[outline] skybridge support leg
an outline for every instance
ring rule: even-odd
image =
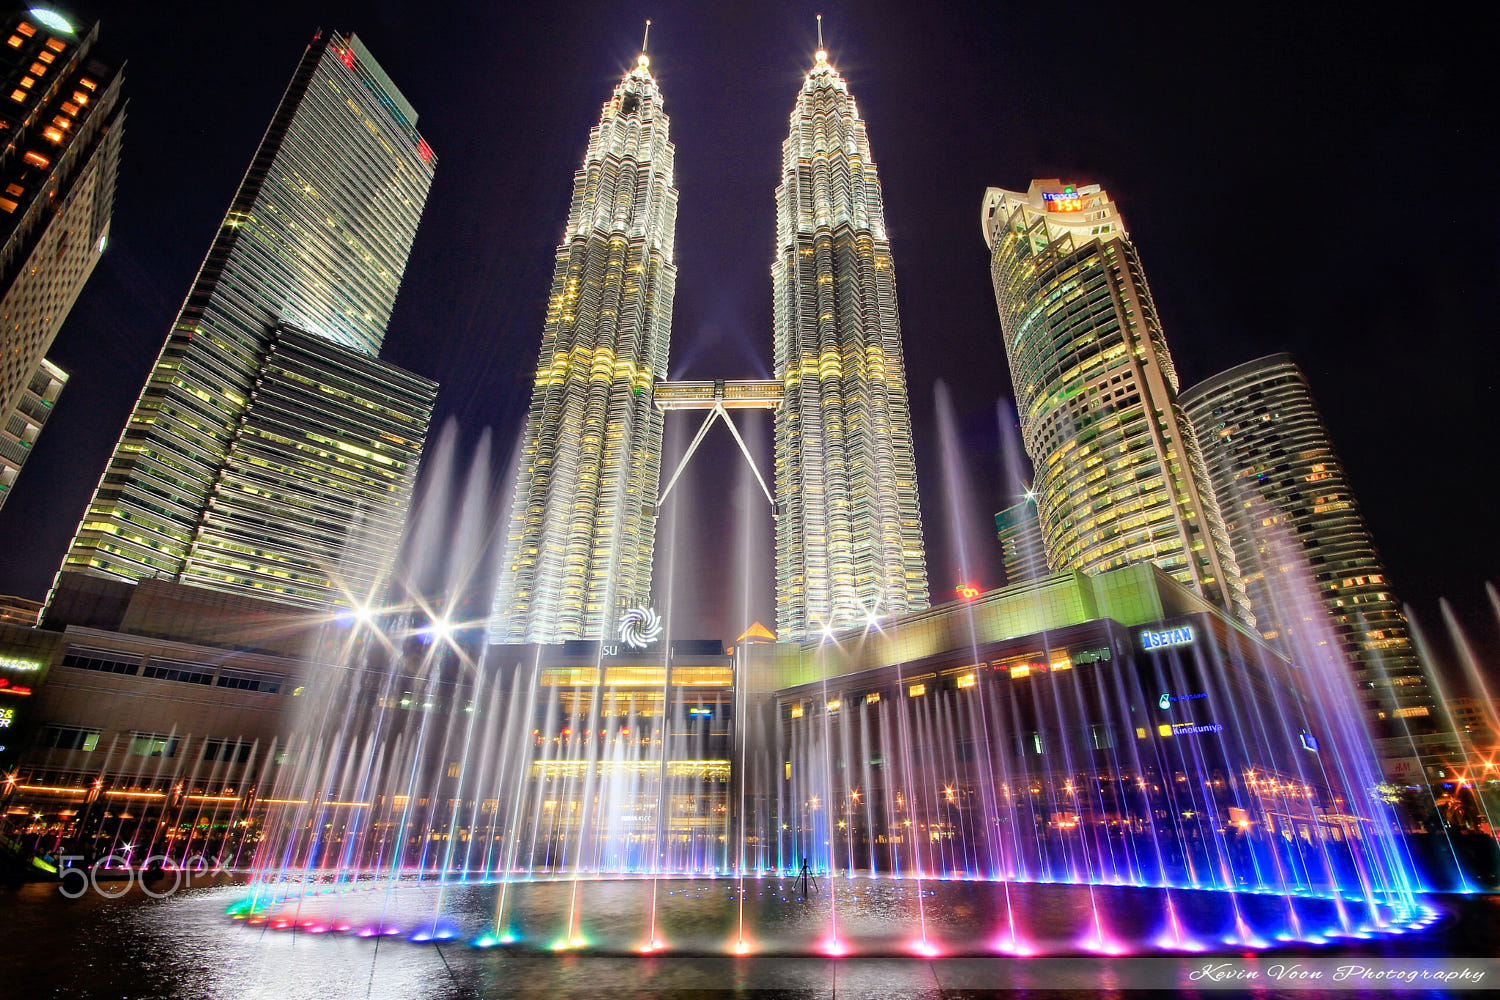
[[[751,469],[767,500],[774,506],[774,499],[750,452],[746,443],[721,403],[716,403],[698,430],[659,497],[657,503],[658,514],[694,453],[702,441],[713,422],[717,419],[722,419],[729,429]]]

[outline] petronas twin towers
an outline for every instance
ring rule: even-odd
[[[790,640],[927,607],[927,582],[895,281],[879,183],[863,121],[844,80],[819,50],[792,112],[776,196],[777,240],[773,270],[775,383],[666,383],[675,278],[674,241],[677,201],[668,118],[644,53],[606,101],[575,180],[570,213],[556,261],[491,624],[492,639],[503,643],[617,638],[627,610],[650,605],[664,410],[683,405],[722,412],[725,405],[763,405],[775,408],[776,607],[779,638]]]

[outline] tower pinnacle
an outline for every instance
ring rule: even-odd
[[[827,63],[827,53],[824,47],[822,31],[822,15],[820,13],[816,15],[818,39],[818,48],[815,54],[815,61],[819,64]]]

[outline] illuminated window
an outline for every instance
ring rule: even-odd
[[[0,197],[0,209],[8,213],[14,213],[18,207],[18,203],[8,198]]]
[[[25,92],[18,89],[12,92],[11,99],[14,101],[21,102],[25,100],[27,96]]]
[[[71,127],[72,120],[66,117],[60,115],[54,117],[53,124],[57,127],[65,130]]]
[[[66,43],[61,40],[56,38],[47,40],[46,47],[54,52],[62,52],[66,47]],[[50,53],[43,53],[44,59]],[[51,61],[49,58],[47,61]]]
[[[129,755],[152,757],[176,757],[180,741],[166,734],[148,733],[134,733],[128,748]]]
[[[14,183],[9,183],[6,188],[7,193],[14,196],[19,196],[25,194],[25,189],[19,185]]]
[[[660,687],[665,684],[665,669],[661,667],[623,666],[611,666],[606,669],[604,683],[608,686],[637,686]]]
[[[733,682],[733,668],[713,666],[687,666],[672,668],[672,684],[680,686],[717,686],[730,687]]]
[[[14,48],[18,48],[23,44],[23,40],[17,35],[12,35],[8,40],[9,45]]]
[[[81,106],[88,104],[89,96],[81,91],[75,91],[72,95],[72,99]]]
[[[801,718],[804,714],[804,708],[802,702],[797,702],[792,704],[790,711],[790,718]]]
[[[46,157],[33,151],[28,151],[23,158],[26,162],[31,164],[40,168],[44,168],[50,165],[50,160]]]
[[[839,711],[841,707],[841,700],[838,699],[834,699],[827,702],[827,710],[831,713]]]
[[[77,106],[71,103],[65,102],[61,106],[62,111],[71,116],[76,116],[79,110]]]
[[[585,667],[555,667],[543,669],[539,681],[539,686],[593,686],[599,683],[599,670]]]
[[[976,675],[971,673],[958,676],[956,683],[958,688],[965,689],[974,687],[976,683]]]
[[[24,89],[31,89],[35,82],[34,78],[28,76],[21,79],[19,86]]]
[[[61,144],[64,138],[63,132],[53,126],[44,130],[43,135],[47,139],[55,144]]]
[[[39,54],[38,59],[40,62],[48,65],[52,64],[55,60],[56,56],[51,52],[45,51]]]
[[[80,78],[78,82],[81,86],[90,91],[97,89],[97,84],[93,81],[87,78]]]
[[[36,31],[35,27],[22,20],[16,27],[16,32],[26,37],[30,37],[34,36]]]
[[[871,692],[866,695],[865,700],[865,704],[871,704],[879,702],[881,700],[881,696],[879,692]]]
[[[34,62],[29,66],[28,71],[38,77],[44,76],[47,71],[47,66],[39,62]]]
[[[40,742],[43,747],[64,750],[74,750],[91,751],[96,750],[101,731],[69,726],[48,726],[43,729]]]
[[[909,696],[914,697],[925,696],[926,690],[925,684],[917,683],[909,686],[908,690]]]

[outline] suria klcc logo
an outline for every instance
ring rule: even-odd
[[[1140,634],[1142,648],[1147,650],[1187,645],[1192,643],[1195,638],[1193,629],[1190,625],[1177,628],[1164,630],[1143,630]]]
[[[632,649],[643,649],[658,639],[663,631],[663,624],[658,614],[651,608],[638,607],[627,610],[622,618],[620,630],[621,639]]]

